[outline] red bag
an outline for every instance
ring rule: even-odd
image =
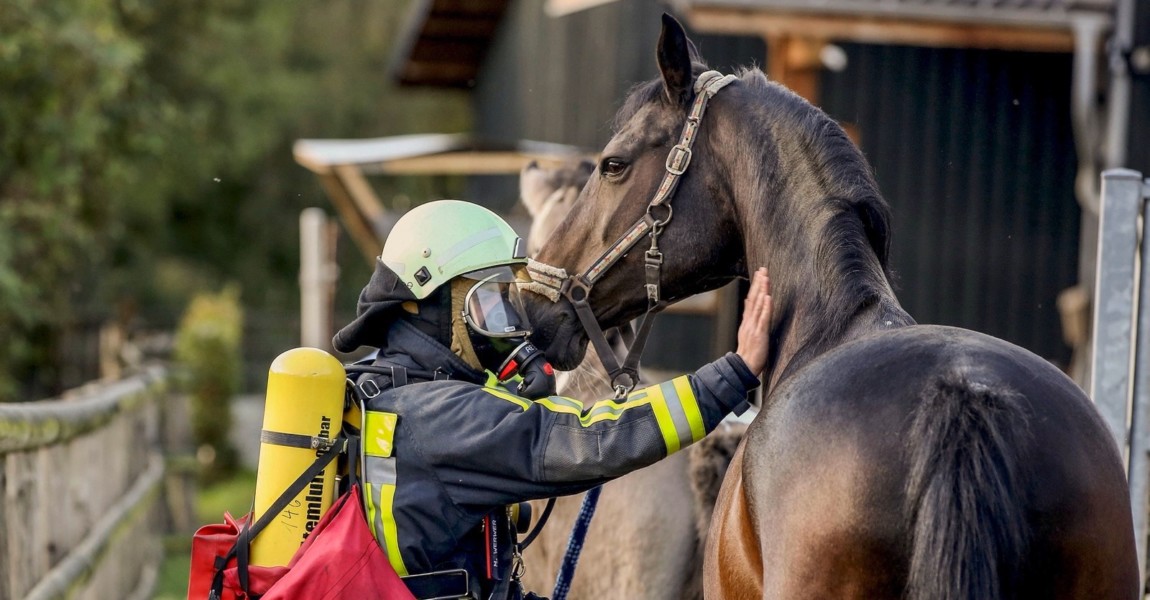
[[[356,486],[339,498],[294,556],[285,575],[263,596],[261,600],[291,600],[302,598],[321,600],[347,599],[416,600],[395,571],[369,529],[363,509],[360,486]],[[236,569],[232,568],[225,573],[225,586],[238,583]]]
[[[305,598],[329,599],[338,598],[393,600],[415,600],[372,535],[363,511],[354,460],[358,453],[358,436],[351,436],[346,446],[349,458],[350,488],[329,509],[286,566],[267,567],[249,565],[248,554],[250,541],[316,476],[346,448],[334,443],[289,486],[256,523],[251,523],[249,515],[238,521],[225,512],[225,523],[204,526],[197,531],[193,541],[188,600],[242,600],[260,598],[267,600]]]
[[[192,547],[191,570],[188,594],[188,600],[207,600],[210,596],[212,586],[222,562],[228,557],[227,565],[236,565],[235,555],[229,557],[229,553],[235,547],[241,531],[250,521],[250,514],[237,520],[225,511],[223,524],[209,524],[198,529],[193,538]],[[248,566],[248,589],[252,595],[257,597],[268,590],[277,581],[287,573],[288,567]],[[237,581],[232,585],[227,584],[226,573],[223,575],[225,583],[218,598],[222,600],[234,600],[248,598]],[[236,566],[227,570],[236,571]]]
[[[338,499],[317,525],[286,567],[247,566],[249,595],[243,591],[235,558],[231,559],[222,574],[222,600],[239,600],[250,598],[265,600],[293,600],[299,598],[326,600],[340,599],[415,600],[388,560],[368,528],[361,501],[360,490],[358,484]],[[238,521],[225,513],[225,523],[203,526],[193,538],[192,576],[188,596],[189,600],[207,600],[216,572],[215,565],[225,557],[233,547],[248,517]]]

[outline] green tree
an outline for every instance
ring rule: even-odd
[[[192,433],[203,468],[204,478],[210,482],[233,475],[238,463],[238,457],[228,438],[232,421],[229,404],[239,389],[242,358],[241,349],[243,314],[240,307],[238,290],[232,285],[217,294],[199,294],[193,299],[181,320],[176,334],[175,356],[181,390],[188,394],[190,400]]]
[[[386,64],[408,3],[349,0],[156,0],[7,0],[0,17],[0,143],[0,399],[30,398],[57,392],[65,380],[65,350],[78,345],[76,331],[110,317],[118,305],[135,305],[149,327],[171,328],[193,292],[239,280],[250,324],[269,319],[284,345],[294,343],[292,320],[297,301],[297,215],[303,207],[328,203],[311,175],[291,160],[291,143],[299,137],[362,137],[424,131],[459,131],[467,128],[466,98],[452,93],[399,91],[385,79]],[[360,259],[349,254],[347,280],[366,279]]]

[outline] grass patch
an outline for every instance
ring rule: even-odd
[[[252,507],[254,495],[256,477],[254,472],[248,471],[243,471],[231,478],[203,487],[197,498],[197,514],[199,521],[203,524],[223,522],[223,515],[225,511],[238,518],[248,513]]]
[[[244,471],[231,478],[200,488],[196,503],[197,519],[200,525],[223,522],[223,515],[226,510],[237,518],[249,512],[253,501],[255,485],[255,472]],[[182,600],[186,598],[190,565],[191,535],[168,536],[164,541],[165,555],[153,600]]]

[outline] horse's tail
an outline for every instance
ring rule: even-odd
[[[1026,415],[1019,395],[1009,390],[971,382],[968,377],[956,373],[940,377],[930,384],[914,414],[909,438],[911,458],[907,495],[913,538],[906,597],[911,600],[988,600],[1014,597],[1019,569],[1027,544],[1020,459],[1012,441],[1020,441],[1027,438]]]

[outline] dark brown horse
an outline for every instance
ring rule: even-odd
[[[1086,396],[1060,371],[1024,349],[976,332],[914,323],[893,294],[887,262],[889,213],[864,159],[833,119],[753,69],[716,93],[699,126],[689,166],[667,206],[648,209],[698,92],[693,84],[704,70],[679,24],[667,16],[656,53],[662,77],[634,89],[617,116],[614,135],[572,213],[537,257],[551,275],[582,273],[650,212],[658,223],[661,297],[672,300],[714,288],[763,264],[769,268],[774,304],[772,355],[765,374],[769,395],[726,478],[714,516],[706,566],[708,598],[901,598],[930,600],[1012,598],[1136,598],[1139,584],[1126,482],[1116,445]],[[588,300],[603,327],[618,325],[640,316],[649,302],[643,285],[645,240],[595,276]],[[539,342],[560,369],[576,365],[588,342],[568,296],[556,302],[532,295],[529,306]]]

